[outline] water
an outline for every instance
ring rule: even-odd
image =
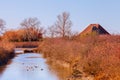
[[[28,53],[24,54],[20,54],[18,55],[13,59],[5,66],[0,67],[0,80],[59,80],[57,75],[51,71],[51,68],[50,70],[47,64],[46,65],[46,61],[44,58],[43,59],[41,54],[33,53]]]

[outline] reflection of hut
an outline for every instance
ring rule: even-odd
[[[85,30],[80,33],[80,35],[88,35],[94,32],[98,34],[99,35],[111,35],[99,24],[90,24]]]

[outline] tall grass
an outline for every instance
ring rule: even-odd
[[[30,42],[13,42],[14,45],[18,48],[27,48],[25,47],[30,48],[38,47],[38,46],[40,42],[36,41],[32,42],[34,41]]]
[[[120,36],[100,36],[102,37],[98,37],[95,43],[96,44],[92,46],[90,51],[88,53],[84,58],[82,61],[83,65],[84,69],[83,67],[84,72],[90,75],[94,75],[96,80],[119,80],[120,78],[119,74],[120,76]]]
[[[6,64],[10,58],[12,58],[14,55],[14,45],[12,43],[4,41],[0,41],[0,65]]]
[[[83,75],[85,76],[90,75],[94,76],[94,80],[119,80],[120,78],[120,43],[120,36],[118,35],[113,35],[111,36],[92,36],[76,38],[71,40],[67,40],[58,38],[53,39],[47,39],[42,42],[39,47],[38,50],[42,52],[44,56],[45,57],[50,59],[47,60],[53,60],[54,63],[60,62],[62,64],[67,63],[70,65],[69,67],[71,71],[70,71],[72,76],[77,77],[82,73],[82,77]]]
[[[43,55],[46,59],[47,57],[48,62],[52,64],[52,68],[54,65],[56,69],[56,67],[58,68],[59,66],[60,70],[62,68],[61,72],[59,71],[59,73],[57,74],[64,74],[64,76],[61,76],[64,78],[70,75],[67,74],[72,74],[72,67],[81,57],[82,56],[79,52],[81,51],[82,47],[78,45],[82,44],[81,43],[74,41],[76,42],[69,40],[62,39],[58,38],[54,38],[56,39],[47,39],[42,42],[39,47],[40,48],[38,48],[41,53],[43,53]],[[61,67],[60,69],[60,66],[64,66],[65,68]],[[57,73],[58,71],[58,70],[54,69],[56,70]]]

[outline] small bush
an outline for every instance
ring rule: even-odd
[[[0,44],[0,65],[6,64],[10,58],[12,58],[14,55],[14,45],[12,43],[1,41]]]

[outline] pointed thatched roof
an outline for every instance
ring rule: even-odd
[[[105,35],[103,34],[108,35],[110,34],[99,24],[90,24],[87,28],[80,33],[80,35],[88,35],[94,32],[95,32],[100,35]]]

